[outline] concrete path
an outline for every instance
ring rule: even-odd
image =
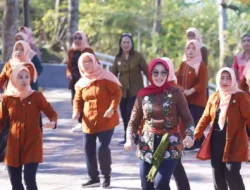
[[[71,112],[70,92],[66,89],[61,89],[51,90],[47,89],[44,93],[47,98],[52,104],[58,113],[60,117],[57,130],[52,130],[48,129],[44,130],[44,163],[39,165],[39,170],[37,176],[37,182],[40,190],[81,190],[81,183],[88,179],[86,172],[83,147],[82,144],[82,133],[72,133],[70,130],[74,123],[71,119],[72,110]],[[122,190],[140,190],[140,185],[138,164],[138,160],[135,155],[135,151],[131,152],[125,152],[123,148],[117,144],[120,139],[121,140],[123,133],[122,122],[116,129],[111,143],[111,147],[113,159],[111,189]],[[192,190],[213,190],[212,178],[210,162],[208,161],[200,161],[195,158],[196,152],[186,152],[183,162],[190,181],[191,187]],[[11,188],[6,170],[2,170],[4,164],[0,164],[0,190],[10,190]],[[250,163],[243,163],[241,172],[246,186],[246,190],[250,190]],[[171,189],[176,190],[175,182],[171,179]],[[99,188],[88,188],[98,190]]]

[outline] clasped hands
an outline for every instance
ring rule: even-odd
[[[187,135],[183,141],[183,146],[187,148],[191,148],[194,144],[194,139],[192,137],[188,136]]]

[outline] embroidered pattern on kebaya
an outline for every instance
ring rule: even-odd
[[[172,118],[170,115],[170,110],[172,107],[173,103],[172,98],[172,94],[167,92],[164,92],[162,96],[162,106],[165,119],[165,129],[156,129],[151,127],[153,123],[153,116],[152,112],[154,100],[154,95],[149,95],[142,98],[142,100],[143,118],[147,120],[146,121],[143,126],[143,130],[139,140],[137,155],[139,158],[149,163],[152,163],[152,159],[154,152],[154,140],[156,135],[160,138],[163,136],[156,134],[160,132],[160,131],[167,132],[170,134],[169,141],[169,146],[166,151],[165,154],[164,159],[175,159],[180,158],[183,154],[183,148],[182,139],[179,132],[178,128],[172,128],[171,124]],[[194,127],[193,125],[189,125],[189,127],[186,131],[186,135],[193,135],[194,131]]]

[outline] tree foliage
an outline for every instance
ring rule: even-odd
[[[209,51],[209,64],[210,78],[214,75],[219,66],[218,13],[218,5],[215,0],[192,1],[180,0],[161,0],[161,10],[156,19],[161,21],[160,31],[156,33],[152,33],[153,29],[155,11],[154,1],[150,0],[129,1],[125,0],[79,0],[79,29],[85,31],[88,35],[91,45],[96,51],[112,55],[115,55],[118,51],[118,41],[121,34],[128,32],[132,33],[134,39],[135,49],[139,49],[143,54],[148,62],[155,57],[167,56],[174,60],[176,68],[181,63],[186,39],[185,33],[187,28],[192,27],[197,27],[202,35],[203,41],[206,45]],[[55,7],[55,1],[47,0],[32,0],[30,10],[32,19],[32,27],[35,33],[36,40],[43,48],[52,48],[54,43],[59,41],[59,47],[54,49],[63,55],[64,53],[61,42],[64,42],[65,38],[62,31],[67,28],[67,24],[65,20],[67,16],[67,0],[61,0],[59,15],[56,14]],[[249,13],[250,7],[250,2],[242,0],[227,0],[226,3],[235,9],[227,8],[228,20],[228,28],[225,32],[226,40],[226,55],[232,60],[234,55],[240,51],[240,37],[250,30],[250,17]]]

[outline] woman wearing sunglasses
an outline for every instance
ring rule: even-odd
[[[143,84],[143,80],[141,72],[143,72],[147,77],[147,71],[148,67],[146,62],[143,56],[138,52],[134,50],[134,47],[132,35],[129,33],[125,33],[121,35],[119,42],[119,51],[112,66],[111,71],[115,76],[119,76],[119,80],[122,85],[122,97],[120,105],[120,110],[124,125],[124,139],[118,143],[123,146],[126,141],[126,131],[128,123],[131,113],[136,97],[136,95],[140,89],[144,87]]]
[[[206,105],[207,99],[207,81],[208,77],[207,73],[208,73],[206,65],[202,60],[200,48],[200,43],[196,40],[191,40],[187,42],[185,49],[185,58],[181,65],[176,73],[178,84],[184,88],[184,93],[191,113],[194,121],[195,127],[202,115]],[[200,147],[205,137],[204,138],[204,134],[198,143],[197,141],[192,149]]]
[[[71,90],[72,100],[73,101],[75,94],[75,89],[74,87],[76,83],[81,77],[78,66],[78,60],[82,53],[87,52],[94,54],[94,52],[90,47],[88,43],[88,39],[86,34],[82,31],[78,31],[74,34],[73,39],[73,43],[71,47],[68,52],[67,67],[66,72],[66,76],[69,81],[70,81],[69,88]],[[72,129],[73,132],[81,132],[82,130],[81,124],[82,118],[82,114],[78,121],[78,124],[74,127]]]
[[[169,70],[168,63],[162,59],[154,59],[149,65],[148,71],[149,75],[148,77],[151,84],[147,87],[142,89],[138,92],[137,97],[132,112],[127,131],[127,141],[124,146],[125,150],[130,151],[133,147],[135,134],[136,134],[141,123],[143,122],[142,130],[140,134],[138,149],[138,153],[140,169],[141,186],[143,190],[170,190],[169,183],[176,166],[183,154],[183,146],[189,148],[194,144],[193,137],[194,127],[192,117],[188,108],[188,106],[184,96],[179,88],[172,86],[168,79],[169,75]],[[181,119],[186,129],[186,137],[182,142],[179,126],[180,119]]]

